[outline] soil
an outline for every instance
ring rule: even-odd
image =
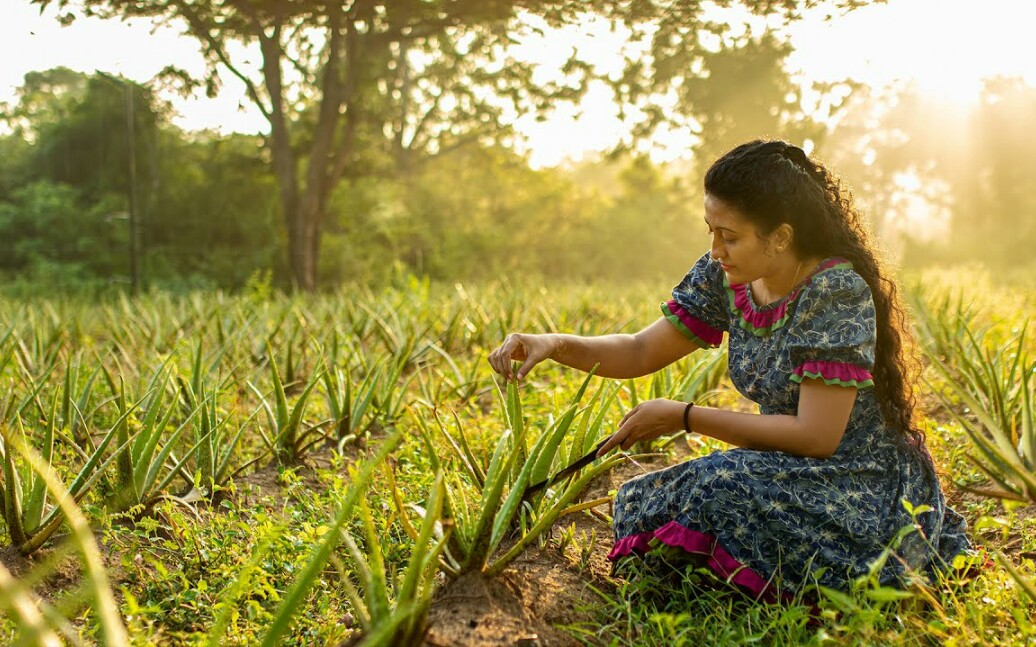
[[[463,576],[446,584],[437,594],[430,609],[425,644],[438,647],[476,645],[562,645],[577,644],[573,638],[552,626],[574,624],[589,620],[587,612],[580,610],[591,602],[592,591],[586,586],[588,582],[556,551],[549,548],[534,548],[524,553],[499,578],[488,578],[479,573]]]
[[[32,586],[32,593],[39,598],[52,604],[65,592],[71,590],[82,578],[81,562],[76,552],[71,552],[47,567],[47,574]],[[21,554],[16,547],[9,546],[0,549],[0,562],[16,579],[24,578],[57,553],[58,549],[50,548],[40,549],[28,557]]]
[[[574,540],[562,550],[553,542],[527,550],[498,578],[488,578],[478,573],[465,576],[449,582],[437,592],[429,612],[425,643],[429,647],[466,647],[507,645],[528,647],[581,644],[574,636],[558,627],[584,625],[594,621],[592,608],[601,602],[596,589],[606,592],[615,587],[607,557],[612,545],[612,529],[606,521],[585,513],[576,513],[559,521],[554,530],[574,524]],[[660,457],[621,465],[594,481],[583,498],[589,500],[603,497],[633,476],[663,467]],[[589,546],[589,551],[583,555],[580,546]]]
[[[612,529],[603,516],[579,512],[558,521],[551,541],[525,551],[500,577],[489,578],[477,573],[441,583],[429,611],[424,645],[432,646],[522,645],[526,647],[582,644],[563,627],[588,626],[594,622],[594,608],[601,604],[598,591],[608,594],[618,583],[612,578],[607,555],[612,545]],[[584,501],[606,497],[628,479],[700,453],[703,440],[695,436],[676,439],[670,458],[656,457],[627,462],[596,480],[584,495]],[[236,479],[236,498],[240,506],[287,497],[277,465],[268,465]],[[50,574],[34,587],[34,593],[52,602],[81,580],[79,561],[75,555],[64,558]],[[316,450],[297,469],[295,477],[309,487],[321,487],[317,471],[331,468],[330,451]],[[49,553],[41,551],[27,559],[11,547],[0,551],[0,562],[17,577],[31,571]],[[989,542],[1015,560],[1036,557],[1022,550],[1024,544],[1015,532]],[[119,560],[101,545],[113,589],[117,591],[121,571]],[[955,506],[982,498],[949,485],[946,498]],[[572,541],[560,548],[562,529],[574,528]],[[1036,515],[1036,505],[1014,511],[1024,519]],[[611,514],[609,502],[595,509],[601,513]]]

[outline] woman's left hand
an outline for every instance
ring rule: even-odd
[[[654,399],[639,404],[626,414],[620,423],[618,429],[597,453],[599,458],[618,446],[625,450],[638,441],[655,439],[662,435],[674,433],[683,429],[682,417],[686,403],[665,399]]]

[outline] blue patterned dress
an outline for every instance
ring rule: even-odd
[[[664,544],[698,555],[719,574],[767,601],[796,593],[815,583],[843,590],[881,556],[899,530],[913,522],[902,501],[932,509],[917,516],[922,533],[910,533],[886,561],[879,576],[882,583],[897,584],[907,569],[929,573],[952,562],[954,556],[971,550],[963,518],[946,505],[927,450],[909,444],[902,434],[885,424],[874,393],[872,375],[876,335],[875,312],[869,287],[847,260],[826,259],[784,299],[762,308],[753,303],[749,285],[729,285],[719,265],[706,255],[699,259],[661,310],[680,331],[703,347],[719,346],[724,331],[729,334],[729,374],[737,390],[760,405],[761,414],[796,414],[801,380],[808,377],[859,389],[843,439],[832,457],[821,460],[781,452],[737,449],[717,452],[632,479],[621,487],[613,505],[616,543],[609,558],[614,559]]]

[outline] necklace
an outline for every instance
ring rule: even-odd
[[[801,272],[803,261],[799,261],[792,283],[791,287],[786,294],[776,299],[771,299],[767,297],[763,303],[758,305],[765,308],[779,301],[789,295],[793,292],[798,283],[798,278]],[[753,294],[752,286],[750,282],[748,286],[750,296]],[[760,281],[760,287],[762,287],[762,283]]]

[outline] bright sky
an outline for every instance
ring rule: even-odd
[[[996,75],[1019,76],[1036,86],[1036,41],[1030,33],[1036,21],[1036,2],[1031,0],[888,0],[887,4],[866,7],[825,23],[819,16],[807,19],[789,28],[796,51],[789,64],[804,80],[833,81],[849,77],[878,87],[898,81],[915,81],[920,88],[950,103],[968,102],[976,97],[982,78]],[[62,66],[85,72],[101,70],[144,82],[171,62],[190,71],[201,71],[201,57],[195,42],[168,28],[155,29],[147,22],[123,23],[80,18],[70,27],[60,28],[53,9],[42,15],[28,0],[0,0],[0,102],[10,101],[26,72]],[[527,134],[534,165],[551,165],[613,146],[624,129],[604,88],[591,87],[581,107],[561,109],[544,123],[520,119],[517,126]],[[255,132],[267,129],[264,119],[244,100],[241,85],[228,74],[220,97],[212,100],[200,96],[177,103],[177,124],[188,129],[213,128],[225,131]],[[601,67],[616,65],[615,40],[604,25],[589,25],[530,47],[546,60],[559,60],[576,46],[599,57]],[[668,159],[683,156],[688,139],[671,133],[658,144],[658,157]]]

